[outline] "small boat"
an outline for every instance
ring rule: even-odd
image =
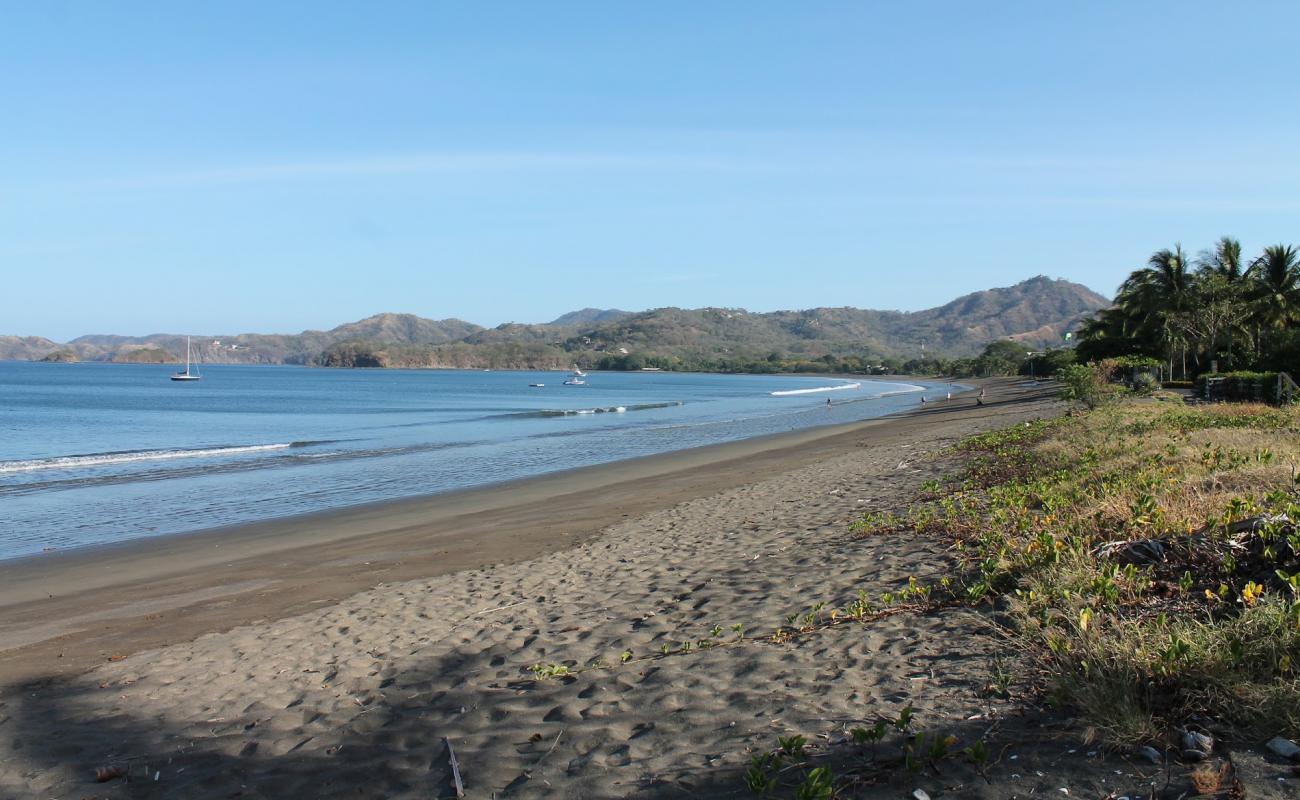
[[[184,371],[174,373],[170,377],[172,381],[196,381],[202,379],[201,375],[191,371],[191,358],[190,337],[187,337],[187,344],[186,365]]]
[[[529,387],[534,388],[544,388],[545,384],[543,383],[531,383],[530,382]]]
[[[585,374],[575,368],[575,371],[567,378],[563,381],[563,385],[570,386],[581,386],[586,385]]]

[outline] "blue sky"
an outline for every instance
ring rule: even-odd
[[[833,305],[917,309],[1042,273],[1109,292],[1152,251],[1179,241],[1194,251],[1232,233],[1252,252],[1274,241],[1300,242],[1300,3],[952,3],[598,2],[116,3],[0,0],[0,331],[65,339],[85,333],[293,331],[328,327],[385,310],[489,323],[545,321],[578,307],[739,306],[757,310]]]

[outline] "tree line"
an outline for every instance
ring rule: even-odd
[[[1179,245],[1153,253],[1146,266],[1133,271],[1120,287],[1113,306],[1096,314],[1080,328],[1077,355],[1081,362],[1121,356],[1147,356],[1161,361],[1170,377],[1189,378],[1216,367],[1220,371],[1248,370],[1271,371],[1294,369],[1300,364],[1300,338],[1294,325],[1300,318],[1300,259],[1294,246],[1280,244],[1267,247],[1253,259],[1243,261],[1240,241],[1224,236],[1211,249],[1191,258]]]

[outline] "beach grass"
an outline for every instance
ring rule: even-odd
[[[955,449],[966,456],[961,474],[941,484],[936,481],[906,513],[865,517],[857,527],[865,535],[906,529],[948,536],[966,568],[954,591],[968,603],[994,604],[1010,613],[1015,642],[1035,669],[1031,679],[1045,699],[1076,714],[1090,733],[1114,744],[1169,743],[1182,727],[1209,724],[1258,738],[1300,734],[1300,499],[1296,491],[1300,449],[1300,412],[1261,405],[1237,404],[1186,408],[1152,400],[1125,400],[1049,421],[1028,423],[963,440]]]

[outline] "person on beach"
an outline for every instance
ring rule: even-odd
[[[827,398],[826,403],[826,405],[829,409],[832,405],[832,402],[830,398]]]

